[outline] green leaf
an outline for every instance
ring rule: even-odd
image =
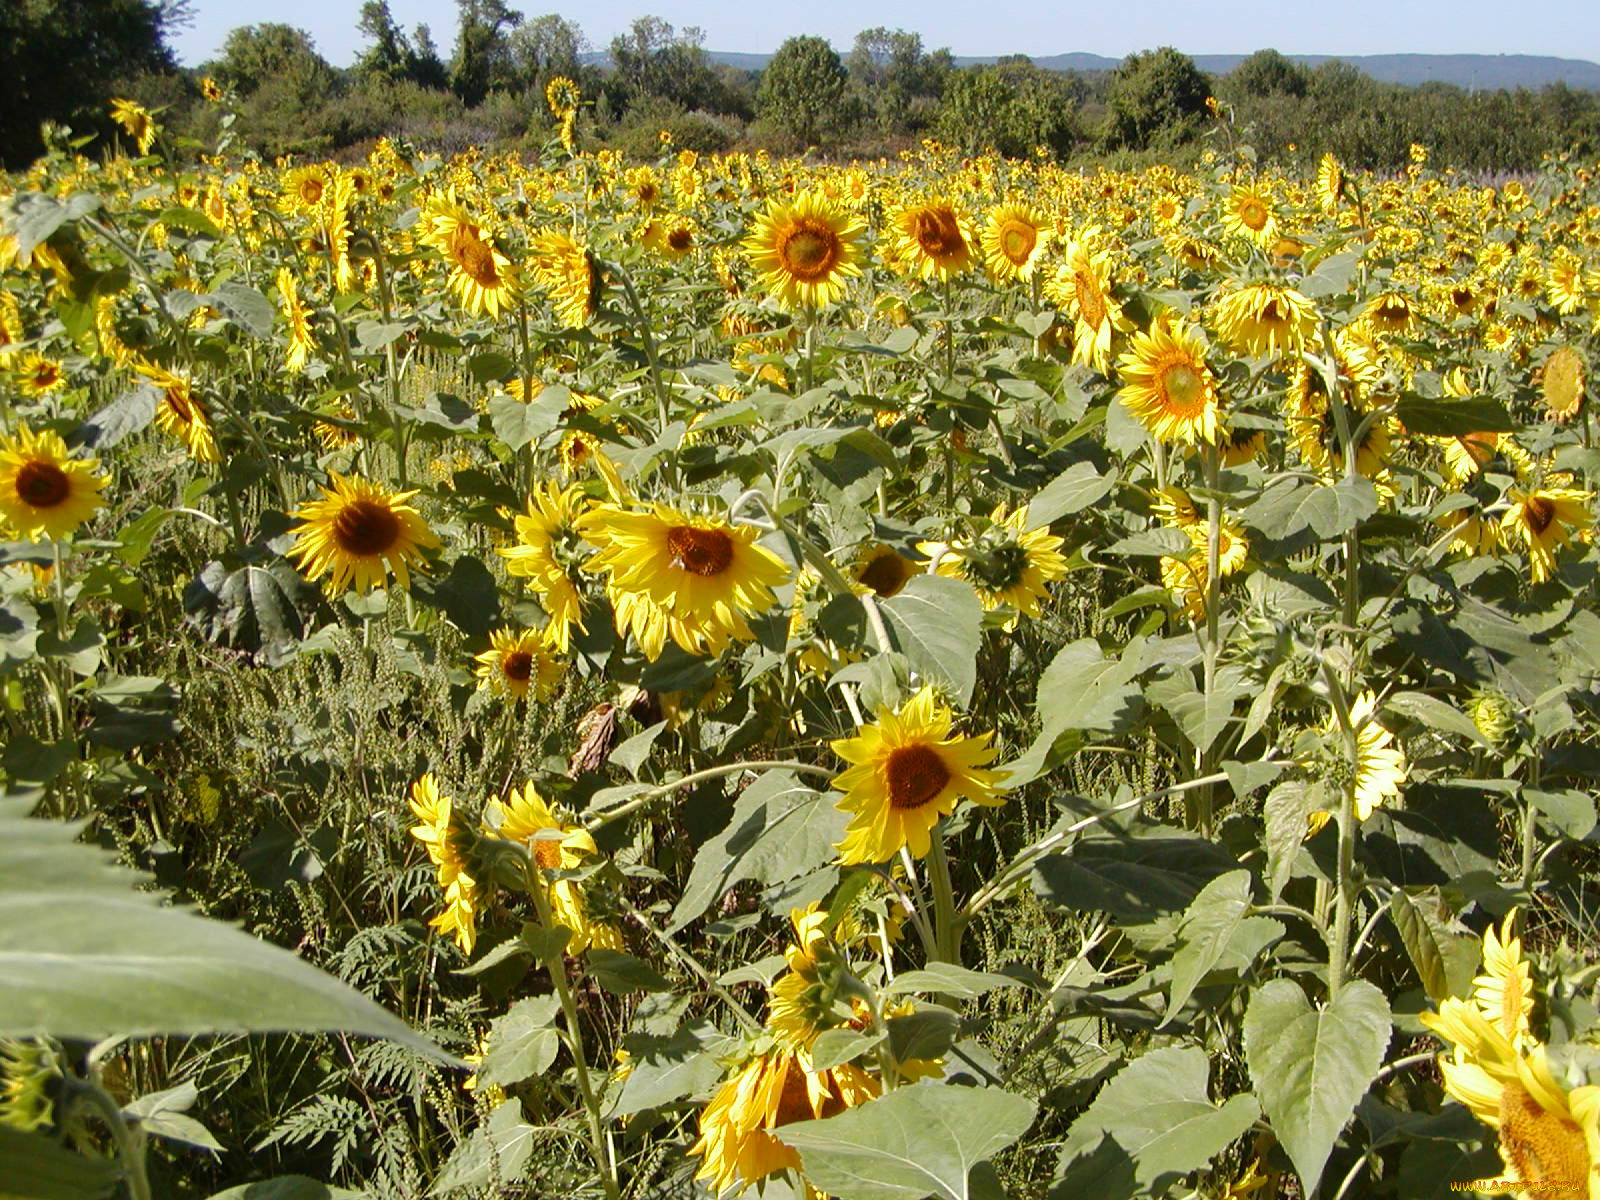
[[[281,1031],[343,1031],[394,1039],[442,1061],[450,1057],[357,991],[281,949],[233,927],[178,908],[164,907],[159,893],[137,890],[147,876],[112,864],[100,850],[74,843],[76,826],[22,817],[24,805],[0,800],[0,1036],[51,1036],[91,1041],[115,1035],[242,1033]]]
[[[615,995],[626,996],[641,991],[671,991],[671,983],[647,962],[622,952],[597,947],[589,950],[585,961],[589,971],[601,987]]]
[[[870,1036],[854,1028],[830,1029],[818,1034],[811,1048],[812,1070],[823,1071],[853,1060],[867,1053],[879,1044],[885,1035]]]
[[[976,659],[980,644],[983,610],[976,593],[968,582],[925,573],[912,578],[897,595],[881,602],[882,611],[898,646],[920,677],[947,685],[958,706],[966,707],[976,682]]]
[[[783,1141],[800,1153],[805,1174],[818,1188],[843,1200],[921,1200],[929,1195],[946,1200],[970,1200],[969,1177],[975,1167],[1020,1138],[1032,1123],[1036,1106],[1029,1100],[992,1088],[927,1085],[902,1088],[831,1118],[785,1126]]]
[[[1424,693],[1412,691],[1394,693],[1385,700],[1384,706],[1429,729],[1462,735],[1485,749],[1493,749],[1469,717],[1454,706]]]
[[[1312,813],[1326,810],[1328,806],[1320,783],[1312,784],[1302,780],[1287,780],[1274,787],[1264,802],[1265,840],[1268,857],[1267,876],[1269,899],[1276,902],[1291,876],[1296,858],[1308,832],[1308,819]]]
[[[769,770],[739,796],[728,826],[700,848],[667,932],[675,932],[685,927],[741,879],[753,879],[764,884],[781,883],[833,860],[836,845],[843,837],[847,818],[831,794],[817,792],[799,783],[793,773]]]
[[[668,728],[668,723],[664,720],[648,727],[615,747],[606,760],[627,771],[634,779],[638,779],[639,771],[656,741]]]
[[[492,1024],[487,1041],[487,1050],[477,1072],[479,1089],[494,1086],[508,1087],[545,1072],[553,1062],[560,1044],[560,1034],[552,1025],[561,1007],[556,996],[536,996],[520,1000]]]
[[[9,1200],[96,1200],[109,1194],[124,1174],[118,1161],[110,1159],[92,1158],[66,1149],[53,1139],[0,1124],[0,1163],[4,1163],[4,1178],[0,1180],[0,1199]]]
[[[1452,399],[1403,396],[1396,403],[1395,414],[1410,434],[1440,437],[1460,437],[1479,432],[1513,432],[1521,428],[1502,403],[1488,397]]]
[[[1194,686],[1193,680],[1186,669],[1153,684],[1145,692],[1149,700],[1164,707],[1173,717],[1180,729],[1199,752],[1206,752],[1233,720],[1233,707],[1252,690],[1240,668],[1228,665],[1218,672],[1210,691],[1202,692]]]
[[[949,963],[932,961],[923,969],[903,972],[879,989],[884,996],[908,993],[939,994],[964,999],[975,998],[997,988],[1022,985],[1022,981],[1007,975],[971,970]]]
[[[1343,534],[1378,510],[1378,495],[1370,480],[1359,477],[1346,477],[1331,485],[1291,486],[1273,488],[1243,511],[1245,521],[1273,540],[1285,540],[1309,528],[1322,540]]]
[[[1064,732],[1075,730],[1109,733],[1127,728],[1137,716],[1142,702],[1140,690],[1130,681],[1145,668],[1135,647],[1131,647],[1119,658],[1107,658],[1096,639],[1086,637],[1061,648],[1040,678],[1034,705],[1042,727],[1027,753],[1005,766],[1009,773],[1007,787],[1016,787],[1037,777],[1048,767],[1051,749]]]
[[[162,394],[150,384],[139,384],[99,409],[74,432],[72,443],[88,446],[98,451],[111,448],[130,436],[152,425]]]
[[[215,1194],[208,1200],[366,1200],[368,1193],[330,1186],[305,1176],[289,1175],[240,1185]]]
[[[1532,804],[1564,836],[1577,840],[1585,839],[1595,826],[1597,817],[1594,800],[1586,793],[1572,789],[1551,791],[1524,787],[1522,791],[1523,799]]]
[[[960,1034],[960,1018],[955,1012],[940,1005],[924,1003],[909,1014],[890,1018],[886,1023],[891,1053],[897,1061],[928,1060],[944,1057],[954,1045]]]
[[[495,436],[511,450],[516,451],[534,442],[558,426],[561,413],[571,397],[566,388],[546,388],[534,401],[526,403],[508,395],[499,395],[489,399],[488,408]]]
[[[302,610],[309,611],[318,601],[318,591],[305,581],[285,559],[278,558],[265,565],[246,565],[230,572],[219,560],[208,564],[185,591],[184,604],[188,617],[211,642],[261,654],[269,665],[280,665],[294,654],[304,628]]]
[[[1217,967],[1227,954],[1236,935],[1247,923],[1256,927],[1254,932],[1266,940],[1282,934],[1283,926],[1268,918],[1247,916],[1251,905],[1251,875],[1242,869],[1218,877],[1204,887],[1186,912],[1176,934],[1178,946],[1173,956],[1171,990],[1167,1017],[1174,1019],[1208,972]]]
[[[1104,910],[1123,923],[1146,923],[1166,913],[1184,911],[1211,880],[1235,868],[1237,863],[1225,849],[1199,836],[1164,827],[1153,827],[1138,836],[1103,834],[1082,839],[1068,852],[1049,856],[1037,863],[1032,874],[1035,891],[1049,904],[1071,910]]]
[[[163,210],[157,219],[163,225],[185,228],[212,238],[221,238],[222,232],[208,216],[199,210],[179,205],[175,205]]]
[[[233,282],[224,282],[212,290],[211,299],[234,323],[261,340],[271,340],[274,330],[274,310],[272,305],[260,291],[250,286]]]
[[[418,601],[437,609],[462,631],[474,638],[486,640],[493,629],[501,626],[500,597],[494,578],[480,558],[471,554],[462,554],[451,563],[447,574],[437,578],[419,574],[413,576],[412,593]]]
[[[707,1090],[723,1075],[717,1056],[731,1042],[704,1018],[698,1018],[681,1026],[667,1037],[636,1033],[627,1035],[624,1042],[631,1055],[632,1068],[612,1116],[624,1116]]]
[[[444,1165],[434,1185],[435,1192],[513,1183],[522,1180],[539,1130],[522,1119],[520,1099],[512,1098],[497,1106],[469,1138],[459,1143]]]
[[[1030,530],[1047,526],[1063,516],[1078,512],[1099,502],[1116,486],[1119,477],[1115,471],[1102,476],[1091,462],[1079,462],[1068,468],[1029,501],[1027,526]]]
[[[1060,1161],[1070,1179],[1080,1174],[1085,1164],[1107,1155],[1107,1141],[1132,1162],[1131,1178],[1141,1195],[1160,1193],[1174,1177],[1203,1167],[1249,1129],[1260,1113],[1256,1100],[1248,1094],[1232,1096],[1219,1107],[1208,1096],[1209,1059],[1200,1048],[1170,1046],[1147,1053],[1123,1068],[1100,1093],[1069,1130]]]
[[[1252,996],[1243,1025],[1246,1060],[1263,1108],[1301,1178],[1306,1194],[1315,1192],[1333,1145],[1380,1068],[1390,1037],[1390,1009],[1381,991],[1364,980],[1347,980],[1331,1002],[1320,1010],[1313,1009],[1297,981],[1281,978],[1270,981]]]
[[[1450,995],[1444,959],[1430,926],[1405,892],[1397,889],[1391,898],[1390,915],[1427,995],[1436,1004]]]

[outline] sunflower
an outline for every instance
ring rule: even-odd
[[[1459,486],[1476,475],[1497,457],[1504,458],[1521,475],[1532,467],[1532,459],[1509,432],[1475,432],[1459,436],[1440,439],[1444,460],[1443,474],[1446,482],[1454,486]]]
[[[61,362],[28,350],[19,355],[9,369],[18,390],[25,396],[38,397],[65,386],[66,375]]]
[[[289,531],[299,536],[289,553],[312,578],[328,573],[327,591],[335,595],[352,585],[363,594],[385,582],[391,569],[402,587],[409,587],[409,567],[425,565],[421,551],[441,544],[415,509],[405,503],[415,492],[389,492],[381,485],[358,477],[329,473],[333,487],[320,489],[324,498],[306,503],[294,515],[305,522]]]
[[[1019,614],[1037,618],[1041,613],[1040,601],[1048,597],[1047,583],[1067,575],[1067,561],[1058,551],[1064,539],[1049,533],[1048,528],[1028,529],[1028,507],[1024,505],[1009,514],[1003,501],[991,513],[989,526],[977,539],[956,541],[948,545],[931,542],[919,543],[918,549],[936,561],[936,573],[972,583],[986,611],[1011,606]],[[1014,615],[1005,628],[1014,630],[1017,619]]]
[[[100,493],[109,480],[98,472],[99,462],[93,458],[73,459],[61,437],[50,430],[35,434],[27,425],[19,425],[14,436],[0,436],[0,514],[16,533],[36,542],[42,535],[54,539],[64,538],[91,517],[102,505]]]
[[[1219,436],[1218,408],[1213,377],[1205,361],[1206,345],[1200,328],[1162,314],[1153,322],[1148,333],[1134,333],[1128,352],[1117,361],[1118,369],[1127,382],[1118,394],[1123,405],[1160,442],[1215,443]]]
[[[1473,1001],[1488,1021],[1516,1047],[1532,1045],[1533,1039],[1529,1022],[1533,1006],[1532,984],[1529,963],[1523,955],[1521,940],[1511,935],[1518,911],[1513,909],[1504,918],[1498,931],[1492,924],[1484,933],[1482,950],[1484,971],[1473,980]]]
[[[1237,523],[1224,517],[1219,522],[1218,551],[1218,577],[1224,578],[1237,572],[1245,566],[1249,553],[1248,537]],[[1202,564],[1209,564],[1209,521],[1202,518],[1182,527],[1194,547],[1194,553]]]
[[[992,208],[988,213],[980,239],[985,264],[996,281],[1032,280],[1054,228],[1048,218],[1026,203],[1007,203]]]
[[[446,908],[429,923],[442,933],[451,933],[462,951],[470,956],[476,939],[476,917],[481,901],[480,887],[470,872],[469,860],[475,841],[471,827],[453,807],[450,797],[440,795],[434,775],[430,772],[418,779],[411,788],[409,806],[420,822],[409,831],[426,847],[430,859],[437,867],[437,881],[445,893]]]
[[[813,904],[806,908],[792,910],[790,916],[796,940],[783,950],[788,971],[770,986],[766,1027],[785,1050],[809,1050],[820,1032],[845,1024],[850,1010],[838,993],[836,971],[826,980],[819,968],[821,964],[839,958],[839,953],[828,935],[829,913]]]
[[[1260,428],[1232,427],[1221,430],[1221,464],[1226,467],[1235,467],[1260,457],[1265,451],[1267,442],[1266,431]]]
[[[1531,581],[1536,584],[1546,582],[1553,573],[1555,550],[1569,541],[1573,527],[1588,529],[1592,520],[1589,508],[1590,493],[1578,489],[1555,487],[1527,489],[1513,488],[1510,493],[1511,505],[1501,520],[1506,542],[1520,542],[1527,551]]]
[[[753,640],[746,618],[769,610],[775,602],[772,589],[787,580],[790,570],[774,553],[756,544],[757,530],[710,517],[692,516],[659,503],[640,513],[611,503],[595,508],[574,523],[580,534],[602,548],[585,569],[609,574],[608,587],[621,635],[633,631],[648,659],[658,659],[668,636],[690,654],[719,653],[734,639]]]
[[[551,652],[542,631],[497,629],[490,634],[491,648],[475,656],[480,689],[526,699],[531,689],[539,700],[549,698],[566,670],[563,662]]]
[[[1208,561],[1204,554],[1192,552],[1184,557],[1161,556],[1159,563],[1162,586],[1168,590],[1174,603],[1182,609],[1191,621],[1198,623],[1205,620],[1208,595]]]
[[[1271,246],[1277,238],[1278,225],[1270,194],[1266,189],[1234,185],[1223,218],[1223,228],[1229,234],[1244,238],[1262,247]]]
[[[881,598],[889,598],[899,594],[909,580],[918,573],[919,567],[889,546],[874,542],[863,545],[857,553],[851,577],[859,585]]]
[[[573,871],[588,865],[599,856],[598,848],[586,828],[564,820],[529,783],[523,789],[511,789],[506,802],[490,806],[491,817],[498,815],[498,836],[525,846],[541,871]],[[566,953],[577,955],[591,947],[621,951],[624,942],[617,927],[593,920],[579,879],[563,878],[548,882],[547,896],[553,923],[573,932]]]
[[[582,95],[579,86],[569,78],[561,75],[551,78],[545,89],[545,98],[552,115],[559,119],[575,111],[581,103]]]
[[[457,200],[453,188],[448,194],[432,196],[424,206],[419,222],[423,227],[417,238],[420,243],[437,251],[450,265],[449,287],[456,292],[468,314],[498,317],[502,309],[511,310],[517,298],[517,273],[506,255],[497,247],[485,226],[474,220]]]
[[[1279,284],[1256,284],[1228,293],[1216,305],[1216,322],[1225,338],[1239,349],[1253,356],[1273,358],[1300,350],[1316,327],[1317,311],[1312,301],[1294,289]]]
[[[321,204],[328,192],[331,181],[327,168],[319,163],[292,169],[284,174],[280,182],[280,204],[289,211],[310,212]]]
[[[1325,402],[1308,412],[1290,412],[1287,423],[1302,462],[1327,477],[1343,474],[1346,463],[1345,445],[1341,438],[1337,418],[1331,406]],[[1395,426],[1394,417],[1381,414],[1369,420],[1355,410],[1348,413],[1348,420],[1362,430],[1356,449],[1355,470],[1361,476],[1377,481],[1383,478],[1392,449]]]
[[[113,98],[110,116],[136,144],[140,155],[148,154],[158,131],[152,113],[141,104],[131,100]]]
[[[1560,246],[1554,252],[1548,271],[1546,293],[1559,315],[1570,315],[1583,306],[1586,298],[1584,285],[1585,275],[1583,260],[1567,246]]]
[[[1332,153],[1328,152],[1324,154],[1319,162],[1316,183],[1316,190],[1319,201],[1324,211],[1331,213],[1337,209],[1346,185],[1346,179],[1342,165]]]
[[[570,649],[572,627],[583,630],[581,595],[575,574],[585,554],[575,525],[584,506],[583,490],[577,483],[563,489],[551,481],[533,489],[526,514],[513,519],[519,543],[496,551],[507,560],[507,571],[512,575],[531,579],[549,619],[543,633],[546,644],[563,655]]]
[[[8,291],[0,291],[0,365],[5,364],[16,352],[17,344],[24,340],[25,334],[20,308],[13,294]]]
[[[760,281],[781,308],[791,311],[802,308],[818,309],[844,298],[848,278],[859,277],[866,225],[862,218],[842,208],[820,191],[806,189],[791,199],[774,196],[743,242],[743,248],[754,268],[762,273]]]
[[[913,278],[945,281],[971,270],[975,263],[974,236],[967,218],[949,200],[936,199],[901,207],[890,217],[896,233],[892,249],[895,258]]]
[[[285,368],[292,372],[299,372],[304,368],[311,352],[315,347],[308,311],[299,295],[297,280],[288,267],[279,268],[276,278],[277,289],[280,297],[280,308],[289,331],[289,345],[285,360]]]
[[[1566,344],[1556,348],[1545,361],[1540,376],[1540,384],[1548,418],[1560,422],[1568,421],[1580,411],[1584,400],[1586,385],[1585,363],[1578,351]]]
[[[1044,289],[1046,297],[1074,319],[1072,361],[1105,373],[1109,370],[1113,335],[1133,329],[1114,293],[1110,273],[1111,255],[1106,251],[1095,251],[1094,244],[1098,230],[1092,227],[1065,248],[1065,263],[1058,267]]]
[[[589,251],[561,231],[547,230],[533,237],[530,246],[530,270],[535,279],[548,293],[558,318],[569,328],[583,328],[598,311],[601,280],[597,263]]]
[[[1495,519],[1489,516],[1476,504],[1469,505],[1452,509],[1436,517],[1437,524],[1443,529],[1453,532],[1451,545],[1472,556],[1495,555],[1501,546],[1501,526]]]
[[[704,1181],[717,1196],[730,1190],[741,1191],[781,1170],[799,1170],[800,1157],[773,1132],[791,1123],[829,1117],[878,1097],[882,1085],[860,1068],[848,1062],[825,1070],[814,1070],[809,1051],[772,1049],[748,1058],[731,1078],[724,1081],[700,1115],[700,1136],[688,1153],[704,1160],[695,1178]]]
[[[206,405],[194,396],[189,381],[153,364],[137,360],[134,364],[136,372],[148,379],[163,395],[155,413],[155,424],[164,431],[180,438],[196,462],[218,463],[221,459]]]
[[[1410,331],[1416,319],[1416,312],[1410,300],[1400,293],[1391,291],[1377,296],[1364,307],[1358,321],[1374,334],[1385,336],[1401,335]]]
[[[135,351],[123,339],[117,323],[117,309],[116,298],[111,295],[103,295],[96,298],[94,305],[94,321],[97,339],[102,355],[121,367],[132,363],[136,356]],[[4,336],[0,333],[0,362],[5,358]]]
[[[1376,696],[1370,691],[1361,694],[1350,707],[1349,719],[1356,736],[1355,758],[1351,763],[1336,717],[1331,717],[1324,731],[1332,739],[1337,739],[1342,748],[1337,757],[1343,760],[1339,775],[1348,777],[1347,782],[1352,792],[1357,820],[1364,821],[1387,800],[1398,797],[1408,769],[1403,752],[1393,746],[1393,735],[1375,720]]]
[[[904,847],[915,857],[925,856],[930,848],[932,831],[941,816],[949,815],[961,796],[986,807],[1000,804],[1003,798],[994,787],[1007,772],[983,769],[998,753],[989,744],[992,732],[973,737],[951,736],[952,712],[936,701],[932,686],[925,686],[897,710],[879,709],[874,722],[860,728],[855,737],[831,741],[833,752],[851,765],[834,778],[832,786],[845,794],[836,804],[851,816],[842,841],[837,845],[841,865],[885,863]]]

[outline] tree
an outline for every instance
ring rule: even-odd
[[[1231,89],[1238,95],[1258,97],[1281,95],[1303,97],[1308,93],[1310,81],[1306,69],[1273,49],[1262,49],[1248,56],[1226,77]]]
[[[387,0],[365,0],[362,6],[357,30],[373,43],[359,58],[353,68],[357,76],[395,80],[411,77],[416,54],[404,33],[394,21]]]
[[[114,81],[137,73],[173,70],[173,61],[163,39],[168,29],[186,19],[185,6],[146,0],[5,0],[0,5],[0,80],[4,80],[4,103],[0,105],[0,164],[14,168],[24,166],[43,150],[38,128],[45,120],[102,128]]]
[[[710,63],[702,45],[704,32],[698,27],[686,27],[681,32],[657,16],[635,18],[629,31],[611,40],[610,53],[614,68],[613,83],[620,91],[621,106],[632,107],[649,98],[664,99],[687,111],[735,112],[738,103]]]
[[[1104,135],[1108,146],[1133,149],[1178,145],[1192,137],[1203,123],[1210,83],[1191,58],[1168,46],[1131,55],[1115,70],[1108,100],[1108,120]]]
[[[542,15],[521,25],[509,37],[509,51],[515,73],[524,87],[542,90],[551,78],[562,76],[577,80],[580,74],[580,56],[587,47],[586,38],[578,26],[554,13]]]
[[[839,128],[844,112],[847,76],[842,60],[825,39],[814,36],[791,37],[780,46],[762,74],[757,96],[757,116],[805,147],[817,145],[827,133]]]
[[[514,81],[509,45],[505,30],[520,25],[523,14],[506,7],[504,0],[457,0],[459,19],[456,47],[450,68],[450,86],[468,107],[478,106],[492,88],[511,86]]]
[[[316,51],[310,35],[286,24],[268,23],[234,29],[224,43],[222,58],[208,66],[208,72],[238,93],[241,101],[240,131],[252,147],[264,155],[327,152],[336,138],[326,111],[340,88],[339,75]]]
[[[870,113],[882,132],[889,134],[911,133],[926,126],[933,118],[946,81],[954,66],[947,49],[925,54],[919,34],[877,27],[859,32],[847,63],[851,82],[865,110]]]
[[[968,154],[994,151],[1011,158],[1027,157],[1040,145],[1060,156],[1070,150],[1078,131],[1075,113],[1081,99],[1079,81],[1065,79],[1038,68],[1023,56],[989,67],[977,67],[955,73],[947,87],[934,129],[939,140]]]

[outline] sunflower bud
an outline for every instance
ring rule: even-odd
[[[1498,749],[1505,749],[1516,730],[1515,711],[1509,700],[1502,692],[1485,690],[1478,692],[1468,701],[1467,712],[1480,734],[1492,745]]]

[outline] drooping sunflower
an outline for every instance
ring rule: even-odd
[[[1359,322],[1373,333],[1382,336],[1392,336],[1403,335],[1411,330],[1417,318],[1416,311],[1409,298],[1399,292],[1391,291],[1375,297],[1363,308]]]
[[[1206,619],[1208,592],[1208,561],[1205,555],[1192,552],[1182,557],[1160,556],[1159,565],[1162,586],[1168,590],[1175,604],[1196,624]]]
[[[470,956],[475,944],[477,913],[481,905],[481,889],[472,875],[469,860],[476,839],[469,824],[453,806],[451,798],[440,794],[435,777],[429,771],[412,785],[409,806],[420,822],[409,831],[426,847],[430,859],[438,869],[437,880],[445,895],[446,908],[429,923],[441,932],[451,934],[462,951]]]
[[[828,934],[829,913],[813,904],[807,908],[792,910],[790,916],[796,940],[783,950],[788,971],[769,986],[767,1028],[785,1050],[810,1050],[819,1033],[841,1025],[839,1009],[844,1007],[836,989],[820,976],[819,964],[837,953]]]
[[[913,278],[947,280],[970,271],[976,262],[975,239],[968,219],[953,203],[945,199],[933,199],[921,203],[909,204],[897,209],[890,220],[896,231],[893,252],[896,260]]]
[[[843,865],[884,863],[905,847],[916,858],[928,854],[934,825],[953,811],[956,801],[963,797],[981,805],[996,806],[1004,799],[994,786],[1006,777],[1003,771],[984,769],[998,753],[990,744],[992,732],[970,737],[952,736],[953,713],[938,702],[931,687],[925,686],[897,710],[879,709],[875,721],[860,728],[855,737],[831,741],[833,752],[851,765],[835,777],[831,786],[845,794],[836,804],[851,816],[839,846],[839,860]]]
[[[513,519],[519,543],[496,551],[506,559],[509,574],[530,579],[550,620],[543,631],[548,645],[563,655],[570,649],[572,627],[583,630],[581,593],[577,582],[579,566],[587,555],[575,525],[585,505],[582,486],[575,484],[563,489],[551,481],[533,489],[526,513]]]
[[[643,512],[608,503],[591,510],[574,523],[580,534],[601,548],[585,569],[609,575],[607,589],[616,612],[618,633],[632,632],[649,660],[658,659],[668,636],[690,654],[720,653],[733,639],[752,640],[747,618],[770,609],[775,602],[772,589],[787,580],[790,570],[775,554],[756,543],[757,530],[655,504]]]
[[[1567,246],[1558,246],[1553,254],[1549,268],[1546,289],[1550,301],[1560,315],[1570,315],[1583,306],[1586,300],[1585,279],[1586,275],[1583,260]]]
[[[863,545],[856,555],[852,575],[855,582],[871,591],[881,599],[896,596],[918,572],[919,567],[890,546],[874,542]]]
[[[1072,361],[1105,373],[1110,369],[1113,335],[1130,331],[1134,327],[1124,314],[1122,304],[1114,295],[1109,251],[1095,249],[1098,230],[1091,227],[1066,247],[1063,264],[1058,266],[1044,288],[1045,296],[1074,319]]]
[[[1324,211],[1331,213],[1335,211],[1341,201],[1346,182],[1343,167],[1333,153],[1329,152],[1324,154],[1319,162],[1317,174],[1316,189],[1319,201]]]
[[[748,1058],[719,1088],[700,1115],[700,1136],[687,1153],[703,1159],[695,1178],[706,1181],[713,1193],[739,1192],[781,1170],[799,1170],[799,1155],[780,1140],[779,1130],[792,1123],[829,1117],[878,1097],[882,1084],[854,1064],[845,1063],[826,1070],[814,1070],[808,1050],[787,1051],[773,1048]]]
[[[542,631],[498,629],[491,633],[489,649],[475,656],[476,672],[480,688],[524,699],[531,691],[540,699],[547,698],[559,683],[565,671],[565,664],[552,651]]]
[[[110,116],[135,143],[141,155],[148,154],[158,131],[152,113],[141,104],[127,99],[113,98]]]
[[[1570,541],[1574,529],[1587,528],[1593,520],[1589,509],[1590,493],[1583,490],[1563,487],[1543,487],[1528,489],[1513,488],[1510,492],[1511,506],[1502,519],[1502,528],[1506,541],[1521,544],[1528,554],[1530,579],[1535,585],[1547,581],[1553,573],[1556,550]]]
[[[848,279],[860,276],[866,225],[861,217],[841,207],[819,190],[804,190],[792,198],[774,197],[743,241],[743,248],[753,267],[761,273],[760,283],[784,310],[818,309],[844,298]]]
[[[24,340],[25,334],[20,308],[14,295],[8,291],[0,291],[0,366],[4,365],[17,351],[17,344]]]
[[[1533,1044],[1530,1021],[1533,1005],[1533,988],[1529,963],[1523,954],[1521,939],[1512,935],[1518,911],[1514,909],[1506,915],[1498,929],[1491,925],[1484,934],[1482,947],[1483,971],[1473,980],[1473,1001],[1482,1013],[1515,1047],[1522,1048]]]
[[[1229,234],[1246,239],[1264,248],[1272,245],[1277,238],[1278,226],[1270,192],[1263,187],[1250,187],[1234,185],[1223,215],[1223,227]]]
[[[109,479],[99,472],[97,458],[72,458],[62,438],[52,431],[34,432],[26,425],[18,425],[14,435],[0,437],[0,515],[18,535],[36,541],[42,536],[54,539],[65,538],[93,515],[102,505],[100,494]]]
[[[1451,546],[1472,556],[1493,555],[1497,553],[1501,544],[1501,526],[1496,519],[1487,515],[1481,507],[1475,504],[1451,509],[1439,515],[1436,520],[1440,527],[1453,533]]]
[[[1349,718],[1356,737],[1355,759],[1349,766],[1349,786],[1352,791],[1357,819],[1365,822],[1387,799],[1398,798],[1408,770],[1403,752],[1393,745],[1393,735],[1375,720],[1376,696],[1371,691],[1360,694],[1350,707]],[[1344,739],[1335,717],[1330,716],[1326,732],[1332,738]]]
[[[1475,432],[1440,440],[1444,461],[1442,472],[1447,483],[1457,487],[1479,473],[1498,457],[1506,460],[1506,464],[1521,474],[1532,468],[1532,459],[1509,432]]]
[[[1217,442],[1219,434],[1218,409],[1213,376],[1205,361],[1206,345],[1201,329],[1178,318],[1170,321],[1164,313],[1153,322],[1148,333],[1134,333],[1128,350],[1116,363],[1127,384],[1118,393],[1121,402],[1159,442]]]
[[[1030,205],[1023,203],[1005,203],[992,208],[988,213],[981,236],[981,245],[985,263],[991,275],[998,281],[1031,280],[1041,260],[1054,228],[1049,219]]]
[[[135,361],[135,370],[163,394],[155,415],[155,424],[164,431],[182,439],[194,460],[205,463],[218,463],[221,458],[206,405],[194,395],[190,381],[148,362]]]
[[[303,370],[315,343],[311,328],[309,312],[300,297],[296,278],[288,267],[279,270],[275,279],[280,299],[280,309],[289,331],[289,346],[285,358],[285,369],[296,373]]]
[[[1586,383],[1585,363],[1581,355],[1571,346],[1563,345],[1556,348],[1546,359],[1540,375],[1541,390],[1549,419],[1560,422],[1568,421],[1579,412],[1584,402]]]
[[[391,570],[402,587],[409,587],[411,566],[425,567],[422,550],[441,545],[418,512],[405,502],[416,492],[393,492],[363,478],[330,472],[331,488],[322,488],[323,497],[299,508],[294,515],[304,522],[290,531],[298,536],[289,554],[311,578],[328,573],[327,591],[335,595],[352,586],[361,594],[384,584]]]
[[[1217,326],[1227,340],[1239,349],[1253,356],[1274,358],[1300,350],[1316,327],[1317,313],[1312,301],[1294,289],[1279,284],[1255,284],[1230,292],[1217,302],[1215,313]]]
[[[419,222],[418,242],[439,252],[451,267],[448,287],[456,292],[464,308],[471,314],[495,317],[514,306],[517,294],[517,271],[497,246],[485,226],[474,219],[458,201],[453,189],[445,194],[432,196],[425,204]]]
[[[600,855],[592,836],[584,827],[567,820],[546,802],[531,783],[520,789],[511,789],[506,801],[490,806],[491,817],[498,808],[498,836],[525,845],[541,871],[569,871],[584,867]],[[566,952],[575,955],[593,947],[620,951],[624,945],[619,928],[593,919],[580,880],[559,879],[548,882],[547,896],[553,922],[572,931]]]
[[[17,356],[8,368],[18,390],[28,397],[39,397],[64,386],[67,378],[62,363],[33,351],[26,351]]]
[[[602,283],[597,262],[587,249],[559,230],[545,230],[531,239],[529,263],[532,275],[549,296],[559,319],[569,328],[583,328],[598,311]]]
[[[1047,527],[1028,529],[1028,505],[1009,513],[1003,501],[991,513],[989,527],[975,539],[959,539],[949,544],[922,542],[917,548],[937,561],[936,573],[972,583],[986,611],[1009,606],[1018,612],[1005,626],[1014,629],[1019,615],[1038,617],[1041,613],[1040,601],[1048,597],[1047,583],[1067,575],[1067,561],[1059,552],[1063,539],[1050,533]]]

